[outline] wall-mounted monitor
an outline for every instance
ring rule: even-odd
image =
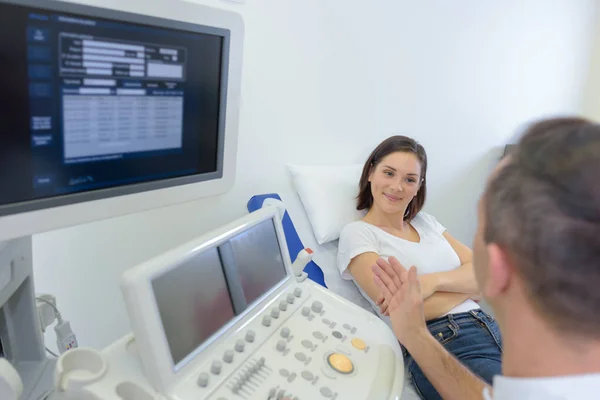
[[[134,13],[48,0],[0,0],[0,157],[0,240],[222,193],[232,187],[235,171],[243,25],[239,16],[233,13],[184,2],[158,1],[147,2]]]

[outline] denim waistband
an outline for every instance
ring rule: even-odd
[[[463,322],[471,321],[475,318],[481,318],[486,319],[490,322],[494,320],[493,317],[481,309],[475,309],[465,312],[449,314],[427,321],[426,323],[428,330],[432,330],[448,324],[452,322],[453,323],[459,324]],[[403,355],[406,358],[409,354],[405,347],[401,343],[401,347]]]
[[[469,311],[460,313],[450,314],[437,318],[427,321],[427,326],[430,330],[440,325],[444,325],[451,321],[458,323],[470,320],[475,317],[483,317],[491,321],[494,319],[491,316],[481,309],[474,309]]]

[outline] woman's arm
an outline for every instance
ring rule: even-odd
[[[474,295],[479,293],[479,289],[475,278],[472,260],[472,252],[469,248],[453,237],[446,231],[443,235],[449,243],[460,259],[461,265],[453,270],[445,272],[426,274],[419,277],[422,287],[429,288],[434,292],[449,292],[462,293],[470,295]]]
[[[376,264],[379,257],[378,253],[368,252],[359,255],[352,259],[347,269],[353,277],[355,281],[368,296],[375,302],[380,298],[381,291],[374,281],[374,274],[371,267]],[[461,293],[457,293],[443,292],[439,291],[424,300],[424,308],[426,320],[434,319],[444,314],[467,299],[469,295]]]

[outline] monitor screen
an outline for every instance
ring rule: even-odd
[[[179,263],[151,281],[152,287],[161,322],[175,366],[181,362],[236,316],[251,308],[262,297],[287,277],[287,272],[280,248],[279,240],[273,219],[269,218],[247,229],[228,238],[216,246],[201,251]]]
[[[156,182],[169,182],[182,177],[200,177],[220,172],[222,93],[229,30],[194,25],[195,31],[165,27],[178,25],[165,20],[147,18],[154,24],[124,23],[125,17],[110,19],[95,16],[91,7],[62,5],[63,11],[7,3],[0,0],[0,173],[0,215],[23,211],[8,206],[53,200],[52,206],[81,201],[108,196],[100,195],[103,189],[119,189],[113,195],[155,188],[140,189],[140,185]],[[91,10],[88,14],[70,13],[68,8]]]
[[[241,286],[246,304],[249,305],[260,297],[285,278],[287,274],[273,220],[268,219],[234,237],[230,241],[237,278]]]
[[[200,253],[171,269],[153,280],[152,286],[161,321],[172,357],[175,365],[179,363],[234,317],[234,311],[217,248],[213,248]]]

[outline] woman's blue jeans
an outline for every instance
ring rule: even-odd
[[[427,325],[430,332],[444,347],[474,373],[490,385],[494,376],[501,374],[501,364],[502,342],[499,328],[495,320],[481,309],[478,309],[463,313],[451,314],[443,317],[428,321]],[[426,400],[432,400],[443,399],[428,380],[412,357],[406,352],[409,377],[419,395]]]

